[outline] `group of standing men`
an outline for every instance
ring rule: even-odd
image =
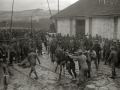
[[[86,36],[83,38],[77,38],[73,36],[71,38],[69,35],[63,36],[61,34],[51,35],[45,33],[47,32],[41,31],[36,31],[31,33],[30,31],[26,30],[19,31],[13,30],[12,29],[12,33],[8,30],[5,31],[1,30],[0,32],[2,32],[1,40],[3,40],[6,42],[0,41],[2,42],[0,45],[0,51],[1,57],[4,53],[7,56],[6,52],[10,51],[9,60],[10,58],[9,64],[12,65],[13,65],[13,59],[14,59],[16,63],[18,63],[25,59],[28,55],[30,57],[28,58],[33,58],[34,56],[37,58],[36,54],[33,54],[34,49],[35,50],[38,50],[38,53],[42,55],[42,44],[43,42],[45,46],[48,51],[50,52],[51,56],[51,60],[53,61],[56,48],[59,46],[64,52],[68,52],[69,53],[68,55],[73,59],[77,59],[79,63],[79,69],[81,72],[82,74],[80,75],[84,77],[86,76],[91,77],[90,73],[91,71],[91,61],[93,60],[95,64],[96,68],[96,70],[99,70],[99,65],[101,60],[104,60],[105,64],[109,63],[111,66],[111,70],[112,74],[111,78],[115,78],[116,74],[115,70],[115,66],[120,66],[120,51],[119,40],[115,41],[115,40],[102,39],[101,37],[97,35],[97,36],[93,38],[90,35],[88,39]],[[12,36],[12,40],[10,42],[5,39],[5,35],[8,34]],[[35,66],[36,65],[32,64],[31,69],[30,76],[33,71],[34,71],[36,75],[36,79],[38,78],[34,68]],[[78,54],[73,55],[71,55],[75,53],[75,52]],[[28,53],[32,52],[32,54],[30,54]],[[21,33],[20,35],[17,33]],[[33,55],[33,57],[30,56]],[[16,58],[13,58],[14,56]],[[48,37],[45,36],[47,35]],[[6,58],[5,56],[4,59]],[[51,41],[50,39],[51,37]]]
[[[101,61],[103,61],[106,66],[107,62],[111,67],[111,76],[110,78],[114,79],[116,75],[115,67],[119,67],[120,65],[120,44],[119,40],[110,40],[103,38],[103,39],[99,36],[97,34],[95,38],[91,37],[87,38],[86,36],[83,38],[76,38],[73,36],[74,37],[69,37],[69,35],[63,36],[60,35],[62,34],[56,34],[58,35],[52,37],[55,39],[52,43],[55,42],[54,44],[57,43],[57,44],[64,52],[68,52],[70,57],[73,59],[77,59],[78,61],[79,67],[80,67],[79,69],[81,72],[82,73],[81,76],[86,77],[86,76],[91,77],[90,73],[91,71],[91,61],[94,61],[96,69],[97,70],[99,70],[99,66]],[[74,53],[76,52],[77,54]]]

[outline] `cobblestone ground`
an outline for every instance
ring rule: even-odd
[[[99,66],[99,70],[97,71],[96,71],[94,63],[92,61],[92,65],[91,78],[86,80],[88,81],[85,84],[81,85],[76,85],[76,81],[71,79],[72,77],[68,74],[67,70],[65,73],[65,77],[68,77],[66,78],[62,77],[61,81],[60,79],[59,81],[59,75],[52,72],[50,72],[55,70],[56,64],[52,63],[49,56],[46,51],[47,50],[43,49],[43,53],[45,53],[41,56],[39,56],[39,57],[41,61],[41,66],[46,67],[44,68],[43,68],[39,66],[36,66],[36,69],[38,73],[39,79],[38,78],[37,83],[33,81],[26,76],[24,76],[29,74],[30,70],[30,68],[23,69],[17,65],[13,65],[15,66],[13,67],[24,73],[22,74],[21,74],[13,69],[14,76],[11,77],[9,87],[8,85],[8,90],[48,90],[46,89],[51,90],[89,90],[88,87],[91,88],[95,88],[95,90],[120,90],[120,69],[116,69],[117,75],[116,79],[113,80],[109,78],[111,74],[109,65],[104,65],[102,61]],[[78,65],[76,61],[76,71],[78,75]],[[33,73],[31,77],[32,78],[34,78],[35,77]],[[47,70],[50,69],[52,71],[49,71]],[[41,84],[42,84],[42,86],[38,86]],[[45,69],[45,68],[49,68],[47,69]],[[58,71],[59,73],[59,70]]]

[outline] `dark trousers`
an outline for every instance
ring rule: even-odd
[[[20,53],[16,53],[15,58],[15,62],[18,63],[20,62]]]
[[[13,63],[13,54],[15,53],[11,52],[10,53],[10,65],[14,64]]]
[[[38,52],[41,56],[42,54],[42,47],[38,47]]]
[[[100,62],[100,56],[99,52],[96,52],[98,61],[98,66]]]
[[[118,54],[118,66],[120,66],[120,54]]]
[[[111,67],[112,77],[116,76],[115,65],[115,63],[111,63]]]
[[[88,61],[87,59],[88,71],[88,76],[92,76],[90,75],[91,67],[91,61]]]
[[[53,63],[54,59],[53,61],[54,58],[54,54],[56,53],[52,52],[51,55],[51,60]]]
[[[110,52],[105,52],[105,65],[107,62],[107,60],[109,56]],[[110,62],[109,63],[110,65]]]
[[[103,60],[105,60],[105,50],[103,50]]]

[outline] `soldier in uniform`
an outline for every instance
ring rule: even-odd
[[[18,41],[16,41],[14,45],[15,55],[15,62],[18,63],[20,62],[20,46]]]
[[[93,47],[97,55],[98,61],[98,66],[100,62],[100,56],[101,50],[100,43],[99,45],[98,40],[96,40],[94,46]]]
[[[36,43],[37,45],[38,52],[41,56],[42,54],[42,41],[40,37],[39,40],[38,39]]]
[[[85,82],[87,76],[86,74],[88,71],[88,66],[86,62],[87,59],[85,55],[83,55],[81,50],[77,52],[77,56],[71,56],[69,55],[71,58],[76,59],[78,60],[79,70],[79,83],[78,84],[82,83],[86,83]]]
[[[117,39],[117,44],[119,48],[118,57],[118,66],[120,66],[120,41],[118,40]]]
[[[105,47],[105,63],[104,64],[106,65],[108,57],[109,57],[110,51],[110,43],[111,42],[107,41],[105,43],[104,49]]]
[[[25,58],[24,56],[25,59],[27,57],[30,50],[30,46],[29,48],[28,43],[27,41],[25,43],[24,41],[24,46],[23,49]]]
[[[57,47],[57,45],[58,43],[56,38],[53,34],[52,38],[53,38],[50,44],[50,49],[51,57],[51,61],[53,61],[53,56],[55,53],[55,51]]]
[[[117,56],[118,61],[119,59],[119,55],[118,57],[119,54],[120,49],[118,45],[116,40],[113,40],[113,42],[111,46],[113,46],[115,51],[116,51],[118,58]],[[116,63],[116,66],[119,66],[119,61]]]
[[[68,48],[68,43],[69,45],[67,38],[65,36],[62,44],[63,44],[63,49],[65,52]]]
[[[15,54],[13,46],[13,42],[11,42],[9,47],[10,53],[10,59],[9,57],[10,61],[10,66],[13,66],[13,62],[14,52]]]
[[[98,65],[97,61],[98,63],[97,55],[94,49],[92,48],[91,48],[89,53],[91,61],[92,60],[94,60],[95,65],[96,69],[97,71],[98,69]]]
[[[114,79],[116,75],[115,68],[115,63],[118,62],[117,56],[117,52],[116,52],[114,47],[112,45],[110,48],[111,51],[110,54],[108,58],[109,63],[110,61],[112,75],[112,76],[110,77]]]
[[[69,47],[70,54],[71,53],[75,52],[74,51],[74,41],[72,37],[71,37]]]

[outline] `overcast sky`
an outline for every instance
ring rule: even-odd
[[[48,7],[47,0],[14,0],[14,7],[14,11],[18,11],[32,9],[40,8],[41,9],[48,10]],[[0,10],[10,11],[12,6],[12,2],[13,0],[0,0]],[[79,0],[59,0],[60,3],[60,8],[61,10],[74,3]],[[50,8],[53,10],[57,10],[57,4],[58,6],[57,2],[58,0],[48,0],[50,4]]]

